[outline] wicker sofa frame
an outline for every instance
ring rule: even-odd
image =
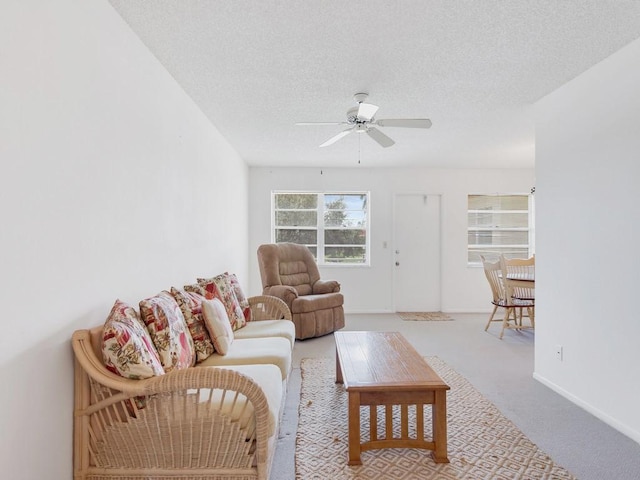
[[[224,367],[194,367],[143,380],[126,379],[109,372],[103,365],[100,347],[102,330],[101,326],[88,330],[79,330],[73,333],[72,344],[75,355],[74,406],[74,480],[140,480],[144,479],[209,480],[268,480],[283,407],[287,380],[283,380],[283,395],[274,432],[270,432],[268,403],[264,392],[250,376]],[[291,314],[285,303],[275,297],[259,296],[249,298],[253,321],[272,319],[291,319]],[[274,368],[269,365],[256,368]]]

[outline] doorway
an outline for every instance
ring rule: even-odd
[[[440,195],[416,194],[395,194],[394,199],[394,241],[393,246],[394,268],[394,307],[396,312],[424,312],[441,311],[441,294]]]

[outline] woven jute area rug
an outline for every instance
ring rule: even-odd
[[[402,320],[411,321],[448,321],[453,320],[450,316],[444,313],[440,312],[397,312],[397,314]]]
[[[467,380],[436,357],[426,357],[428,362],[451,388],[447,395],[448,441],[449,464],[435,464],[428,451],[416,449],[385,449],[362,452],[362,466],[347,466],[348,438],[347,395],[342,385],[335,384],[335,358],[302,359],[302,383],[295,459],[297,480],[321,479],[326,480],[360,479],[365,480],[495,480],[576,479],[570,473],[558,465],[534,444],[490,402],[481,395]],[[367,439],[369,429],[368,407],[362,407],[361,412],[361,435]],[[431,437],[431,407],[425,407],[425,436]],[[378,407],[378,427],[383,428],[382,407]],[[415,416],[415,409],[410,407],[410,414]]]

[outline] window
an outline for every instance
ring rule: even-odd
[[[530,254],[530,233],[530,229],[529,195],[468,195],[468,265],[475,265],[481,264],[480,254],[494,260],[501,254],[511,258],[528,258]]]
[[[369,216],[368,212],[369,192],[330,193],[310,192],[273,192],[272,197],[272,230],[274,243],[290,242],[307,245],[320,265],[366,265],[369,261],[369,239],[368,230]]]

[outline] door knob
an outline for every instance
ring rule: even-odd
[[[399,266],[400,265],[398,261],[396,261],[395,264],[397,266]]]

